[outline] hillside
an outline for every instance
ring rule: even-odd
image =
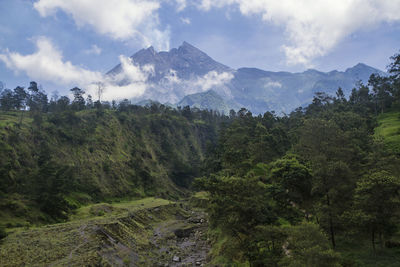
[[[18,112],[0,112],[0,193],[0,221],[9,227],[35,225],[62,219],[71,211],[82,205],[102,200],[131,197],[160,196],[166,198],[175,199],[185,194],[185,188],[193,177],[199,175],[200,163],[203,158],[207,142],[211,142],[215,139],[217,126],[215,118],[207,113],[197,114],[188,113],[186,118],[176,111],[158,109],[157,106],[145,108],[134,106],[133,110],[124,111],[108,110],[97,110],[67,111],[32,116]],[[18,124],[22,116],[22,124]]]
[[[182,263],[192,264],[204,262],[208,247],[205,240],[205,233],[207,225],[196,223],[204,217],[202,213],[185,204],[154,198],[146,198],[141,200],[110,203],[101,203],[83,207],[66,223],[51,225],[32,229],[16,230],[3,241],[0,252],[0,266],[19,266],[23,265],[36,266],[166,266],[177,266],[181,264],[173,261],[174,257],[178,257]],[[170,246],[172,242],[176,246]]]
[[[378,126],[375,130],[375,135],[378,136],[383,137],[384,141],[388,147],[396,153],[400,155],[400,112],[393,111],[391,112],[384,113],[378,116]]]
[[[182,106],[180,107],[189,106],[195,108],[203,109],[216,110],[221,112],[226,115],[228,115],[230,110],[233,109],[238,110],[238,108],[233,104],[228,103],[224,98],[220,96],[215,92],[212,89],[204,93],[199,93],[185,96],[181,101],[176,104],[176,106]]]

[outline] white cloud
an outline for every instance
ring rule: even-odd
[[[203,91],[205,91],[209,90],[213,88],[217,88],[225,85],[231,81],[234,77],[233,73],[227,72],[219,73],[215,71],[210,71],[202,77],[198,77],[193,83],[193,85],[199,88]]]
[[[176,1],[177,9],[178,12],[182,11],[186,8],[187,4],[186,0],[174,0]]]
[[[100,80],[102,76],[100,72],[94,72],[78,66],[74,66],[70,61],[64,61],[62,54],[58,49],[54,47],[50,40],[44,37],[36,38],[36,44],[37,50],[33,54],[27,55],[22,55],[18,53],[6,51],[6,54],[0,54],[0,61],[3,61],[9,69],[13,70],[17,73],[20,72],[24,72],[31,78],[37,80],[44,80],[53,82],[57,84],[70,85],[72,84],[81,85]]]
[[[108,100],[120,100],[126,98],[132,98],[142,96],[148,87],[147,81],[149,76],[154,73],[154,67],[150,65],[146,65],[142,67],[136,66],[128,57],[120,56],[121,67],[122,71],[114,76],[109,76],[74,65],[68,61],[64,61],[62,54],[52,43],[50,40],[44,37],[36,38],[37,51],[32,54],[26,55],[7,51],[3,54],[0,54],[0,61],[4,62],[7,67],[17,73],[22,72],[26,73],[31,79],[39,81],[49,81],[59,85],[72,86],[78,86],[83,88],[92,96],[97,97],[96,83],[101,82],[104,87],[104,93],[101,99]]]
[[[94,44],[95,45],[92,45],[90,49],[85,50],[84,53],[87,54],[100,55],[102,51],[102,49],[98,47],[98,46]]]
[[[61,10],[70,15],[71,15],[78,27],[88,25],[101,34],[106,35],[119,40],[135,40],[140,41],[143,46],[153,45],[160,50],[169,50],[169,29],[164,30],[160,30],[158,11],[160,7],[160,1],[152,0],[52,0],[39,0],[34,3],[34,8],[44,17],[55,14],[57,10]],[[184,1],[179,1],[181,6],[184,8]]]
[[[191,24],[191,22],[190,18],[185,17],[181,17],[180,19],[182,23],[187,25]]]
[[[209,72],[202,76],[193,76],[189,79],[180,79],[174,69],[170,69],[157,84],[151,83],[148,81],[148,89],[140,96],[138,100],[145,99],[151,99],[156,100],[162,103],[168,102],[171,103],[178,103],[184,96],[197,93],[204,92],[208,90],[213,89],[222,96],[231,97],[231,92],[227,85],[233,78],[233,74],[228,72],[218,73],[214,71]]]
[[[145,93],[149,86],[147,82],[149,76],[154,74],[154,67],[151,65],[146,65],[141,67],[136,65],[131,59],[124,56],[120,56],[121,71],[115,75],[107,75],[103,77],[102,82],[105,90],[102,99],[109,100],[121,100],[127,98],[127,99],[139,97]],[[88,92],[92,94],[92,95],[96,95],[96,90],[97,85],[93,84],[88,86]]]
[[[328,53],[344,39],[356,31],[385,22],[400,21],[400,0],[321,0],[319,1],[311,0],[202,0],[198,7],[204,10],[208,10],[212,8],[221,8],[225,6],[235,5],[239,7],[240,12],[245,15],[261,15],[264,22],[271,22],[278,25],[284,25],[289,43],[282,46],[289,64],[299,64],[310,65],[313,59],[324,55]]]

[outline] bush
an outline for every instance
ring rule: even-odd
[[[2,225],[0,225],[0,240],[6,237],[7,235],[6,230],[5,232],[5,227]]]

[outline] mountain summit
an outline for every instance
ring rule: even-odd
[[[152,46],[146,49],[142,49],[130,57],[134,63],[141,66],[148,65],[154,65],[155,75],[152,79],[153,82],[158,81],[170,74],[172,69],[180,79],[188,79],[194,76],[202,76],[211,71],[224,72],[229,71],[233,71],[232,69],[214,60],[205,53],[187,42],[183,42],[178,48],[174,48],[167,52],[167,51],[156,52]],[[121,65],[118,65],[110,71],[109,74],[115,74],[121,71]]]
[[[314,94],[320,90],[333,95],[340,86],[348,97],[352,89],[360,81],[367,83],[369,76],[373,73],[385,74],[384,72],[364,64],[360,63],[343,71],[322,72],[312,69],[299,73],[265,71],[257,68],[240,68],[236,70],[216,61],[202,51],[187,42],[183,42],[181,46],[170,50],[158,52],[151,47],[139,51],[130,57],[134,64],[141,67],[151,65],[154,70],[148,78],[148,87],[142,95],[132,100],[137,101],[149,99],[163,103],[169,102],[179,105],[185,104],[203,108],[215,109],[226,112],[230,108],[244,107],[255,113],[262,113],[268,110],[274,110],[278,112],[289,112],[298,107],[306,105],[311,102]],[[122,71],[121,65],[117,65],[107,75],[116,75]]]

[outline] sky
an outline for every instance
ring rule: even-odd
[[[0,80],[9,88],[28,85],[30,80],[35,80],[49,93],[57,89],[61,94],[76,86],[84,87],[97,81],[106,79],[103,74],[119,63],[125,64],[136,86],[144,86],[146,78],[151,69],[141,69],[127,58],[136,52],[151,45],[158,51],[165,51],[179,46],[184,40],[197,47],[216,60],[233,68],[254,67],[266,70],[299,72],[312,68],[322,71],[343,70],[360,62],[384,70],[390,62],[389,57],[400,51],[400,0],[190,0],[7,0],[0,0]]]

